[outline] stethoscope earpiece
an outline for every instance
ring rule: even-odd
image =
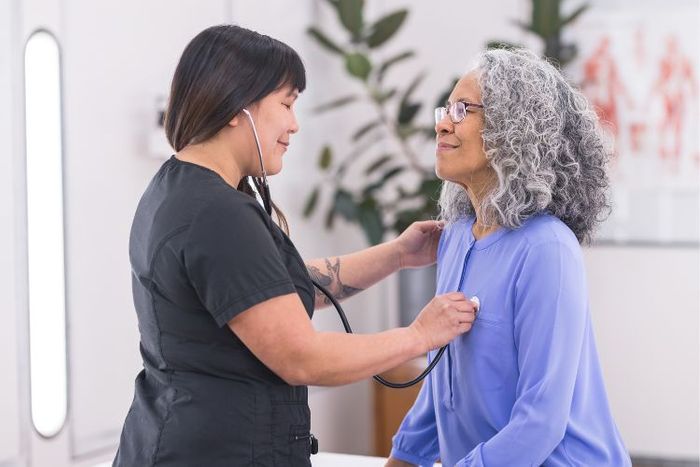
[[[264,207],[268,215],[272,216],[272,209],[269,186],[267,180],[266,173],[263,162],[261,146],[255,124],[251,114],[245,107],[241,110],[247,117],[251,125],[253,132],[260,163],[262,173],[261,182],[255,183],[255,187],[259,195],[263,202]]]

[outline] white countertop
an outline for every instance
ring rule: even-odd
[[[365,456],[346,454],[324,452],[320,452],[316,455],[311,455],[311,462],[313,467],[383,467],[387,460],[386,458]],[[442,467],[442,465],[436,462],[435,467]]]
[[[383,467],[386,462],[386,458],[345,454],[324,452],[320,452],[317,454],[311,456],[311,462],[313,467]]]
[[[320,452],[311,456],[311,462],[313,467],[383,467],[386,462],[386,458],[336,453]],[[98,464],[94,467],[107,467],[111,466],[111,461],[102,464]],[[434,464],[439,467],[441,464]]]

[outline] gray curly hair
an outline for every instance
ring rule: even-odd
[[[484,198],[479,210],[481,222],[488,225],[496,224],[512,229],[520,227],[524,221],[535,214],[548,213],[557,217],[571,229],[580,243],[589,243],[597,226],[610,212],[608,178],[606,168],[612,153],[598,125],[598,119],[581,92],[573,88],[553,65],[526,50],[489,50],[479,55],[476,67],[484,108],[483,146],[487,158],[497,177],[497,183]],[[444,180],[439,200],[440,218],[450,223],[476,213],[462,185]]]

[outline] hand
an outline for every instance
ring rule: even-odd
[[[441,221],[422,221],[413,223],[400,235],[394,241],[399,253],[399,260],[400,268],[413,268],[427,266],[435,263],[437,259],[437,248],[441,233],[445,223]]]
[[[478,304],[468,299],[459,291],[434,297],[422,310],[409,327],[419,333],[424,343],[426,351],[439,348],[447,344],[457,336],[470,330],[476,315]]]
[[[389,457],[386,462],[385,467],[415,467],[415,464],[413,464],[391,457]]]

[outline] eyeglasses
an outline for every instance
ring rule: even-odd
[[[436,125],[440,123],[448,114],[453,124],[458,124],[465,118],[470,107],[477,108],[484,108],[483,105],[461,101],[457,101],[445,107],[437,107],[435,110],[435,121]]]

